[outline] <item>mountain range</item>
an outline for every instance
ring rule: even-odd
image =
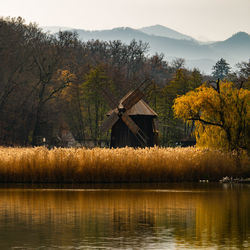
[[[56,33],[60,30],[66,30],[78,32],[79,37],[82,41],[86,41],[94,39],[97,39],[105,41],[116,40],[120,40],[126,44],[130,43],[133,38],[138,41],[140,40],[149,44],[150,48],[149,53],[151,55],[157,53],[163,53],[169,62],[175,58],[184,58],[186,62],[186,66],[191,69],[195,67],[200,69],[202,73],[210,74],[213,66],[220,58],[224,58],[229,64],[233,68],[237,62],[248,61],[250,58],[250,35],[244,32],[239,32],[233,35],[229,38],[223,41],[212,42],[206,43],[198,41],[191,37],[161,25],[156,25],[138,29],[134,29],[127,27],[116,28],[108,30],[101,30],[89,31],[81,29],[76,29],[65,27],[43,27],[43,31],[49,31],[52,33]]]

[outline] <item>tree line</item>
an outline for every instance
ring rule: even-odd
[[[149,48],[148,44],[132,40],[129,44],[125,44],[120,41],[106,41],[93,40],[86,42],[80,41],[76,33],[66,31],[53,35],[44,32],[35,24],[26,24],[22,18],[0,18],[0,145],[41,145],[45,137],[47,145],[56,146],[67,146],[67,142],[63,138],[64,131],[69,131],[80,145],[85,145],[89,141],[93,142],[96,146],[109,141],[109,134],[101,134],[100,129],[101,124],[110,108],[107,103],[107,99],[102,90],[114,97],[117,103],[129,91],[135,88],[146,79],[150,80],[150,85],[145,94],[145,100],[159,115],[159,137],[160,145],[167,146],[172,146],[184,139],[190,137],[194,129],[194,124],[175,118],[172,107],[177,96],[184,95],[202,85],[203,82],[212,82],[218,78],[228,78],[236,88],[249,88],[249,62],[238,63],[238,71],[231,72],[228,64],[224,61],[218,61],[219,65],[215,65],[212,76],[203,75],[198,69],[185,69],[185,61],[179,58],[169,62],[165,60],[163,54],[148,55]]]

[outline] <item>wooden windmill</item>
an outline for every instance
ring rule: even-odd
[[[158,133],[155,120],[158,116],[142,99],[144,95],[143,93],[148,86],[145,80],[138,88],[130,92],[126,95],[117,103],[110,93],[104,90],[103,91],[107,101],[112,109],[108,113],[107,118],[102,125],[102,133],[110,129],[111,129],[111,141],[110,146],[115,148],[118,147],[123,147],[127,146],[132,147],[149,147],[153,146],[157,143],[157,139]]]

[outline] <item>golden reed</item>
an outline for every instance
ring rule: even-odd
[[[214,150],[191,148],[159,148],[159,147],[140,149],[126,148],[112,149],[96,148],[92,149],[80,148],[56,148],[50,150],[44,147],[28,148],[12,148],[0,147],[0,182],[5,183],[9,182],[32,183],[110,183],[114,182],[119,183],[166,182],[193,181],[197,181],[201,179],[218,180],[224,176],[238,176],[249,177],[250,173],[250,168],[249,159],[246,154],[237,160],[232,154]],[[240,167],[236,165],[240,163]]]

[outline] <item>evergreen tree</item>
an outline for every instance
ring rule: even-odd
[[[216,62],[216,63],[213,67],[212,75],[217,79],[223,80],[230,72],[230,67],[228,63],[227,63],[225,59],[221,58],[220,60]]]

